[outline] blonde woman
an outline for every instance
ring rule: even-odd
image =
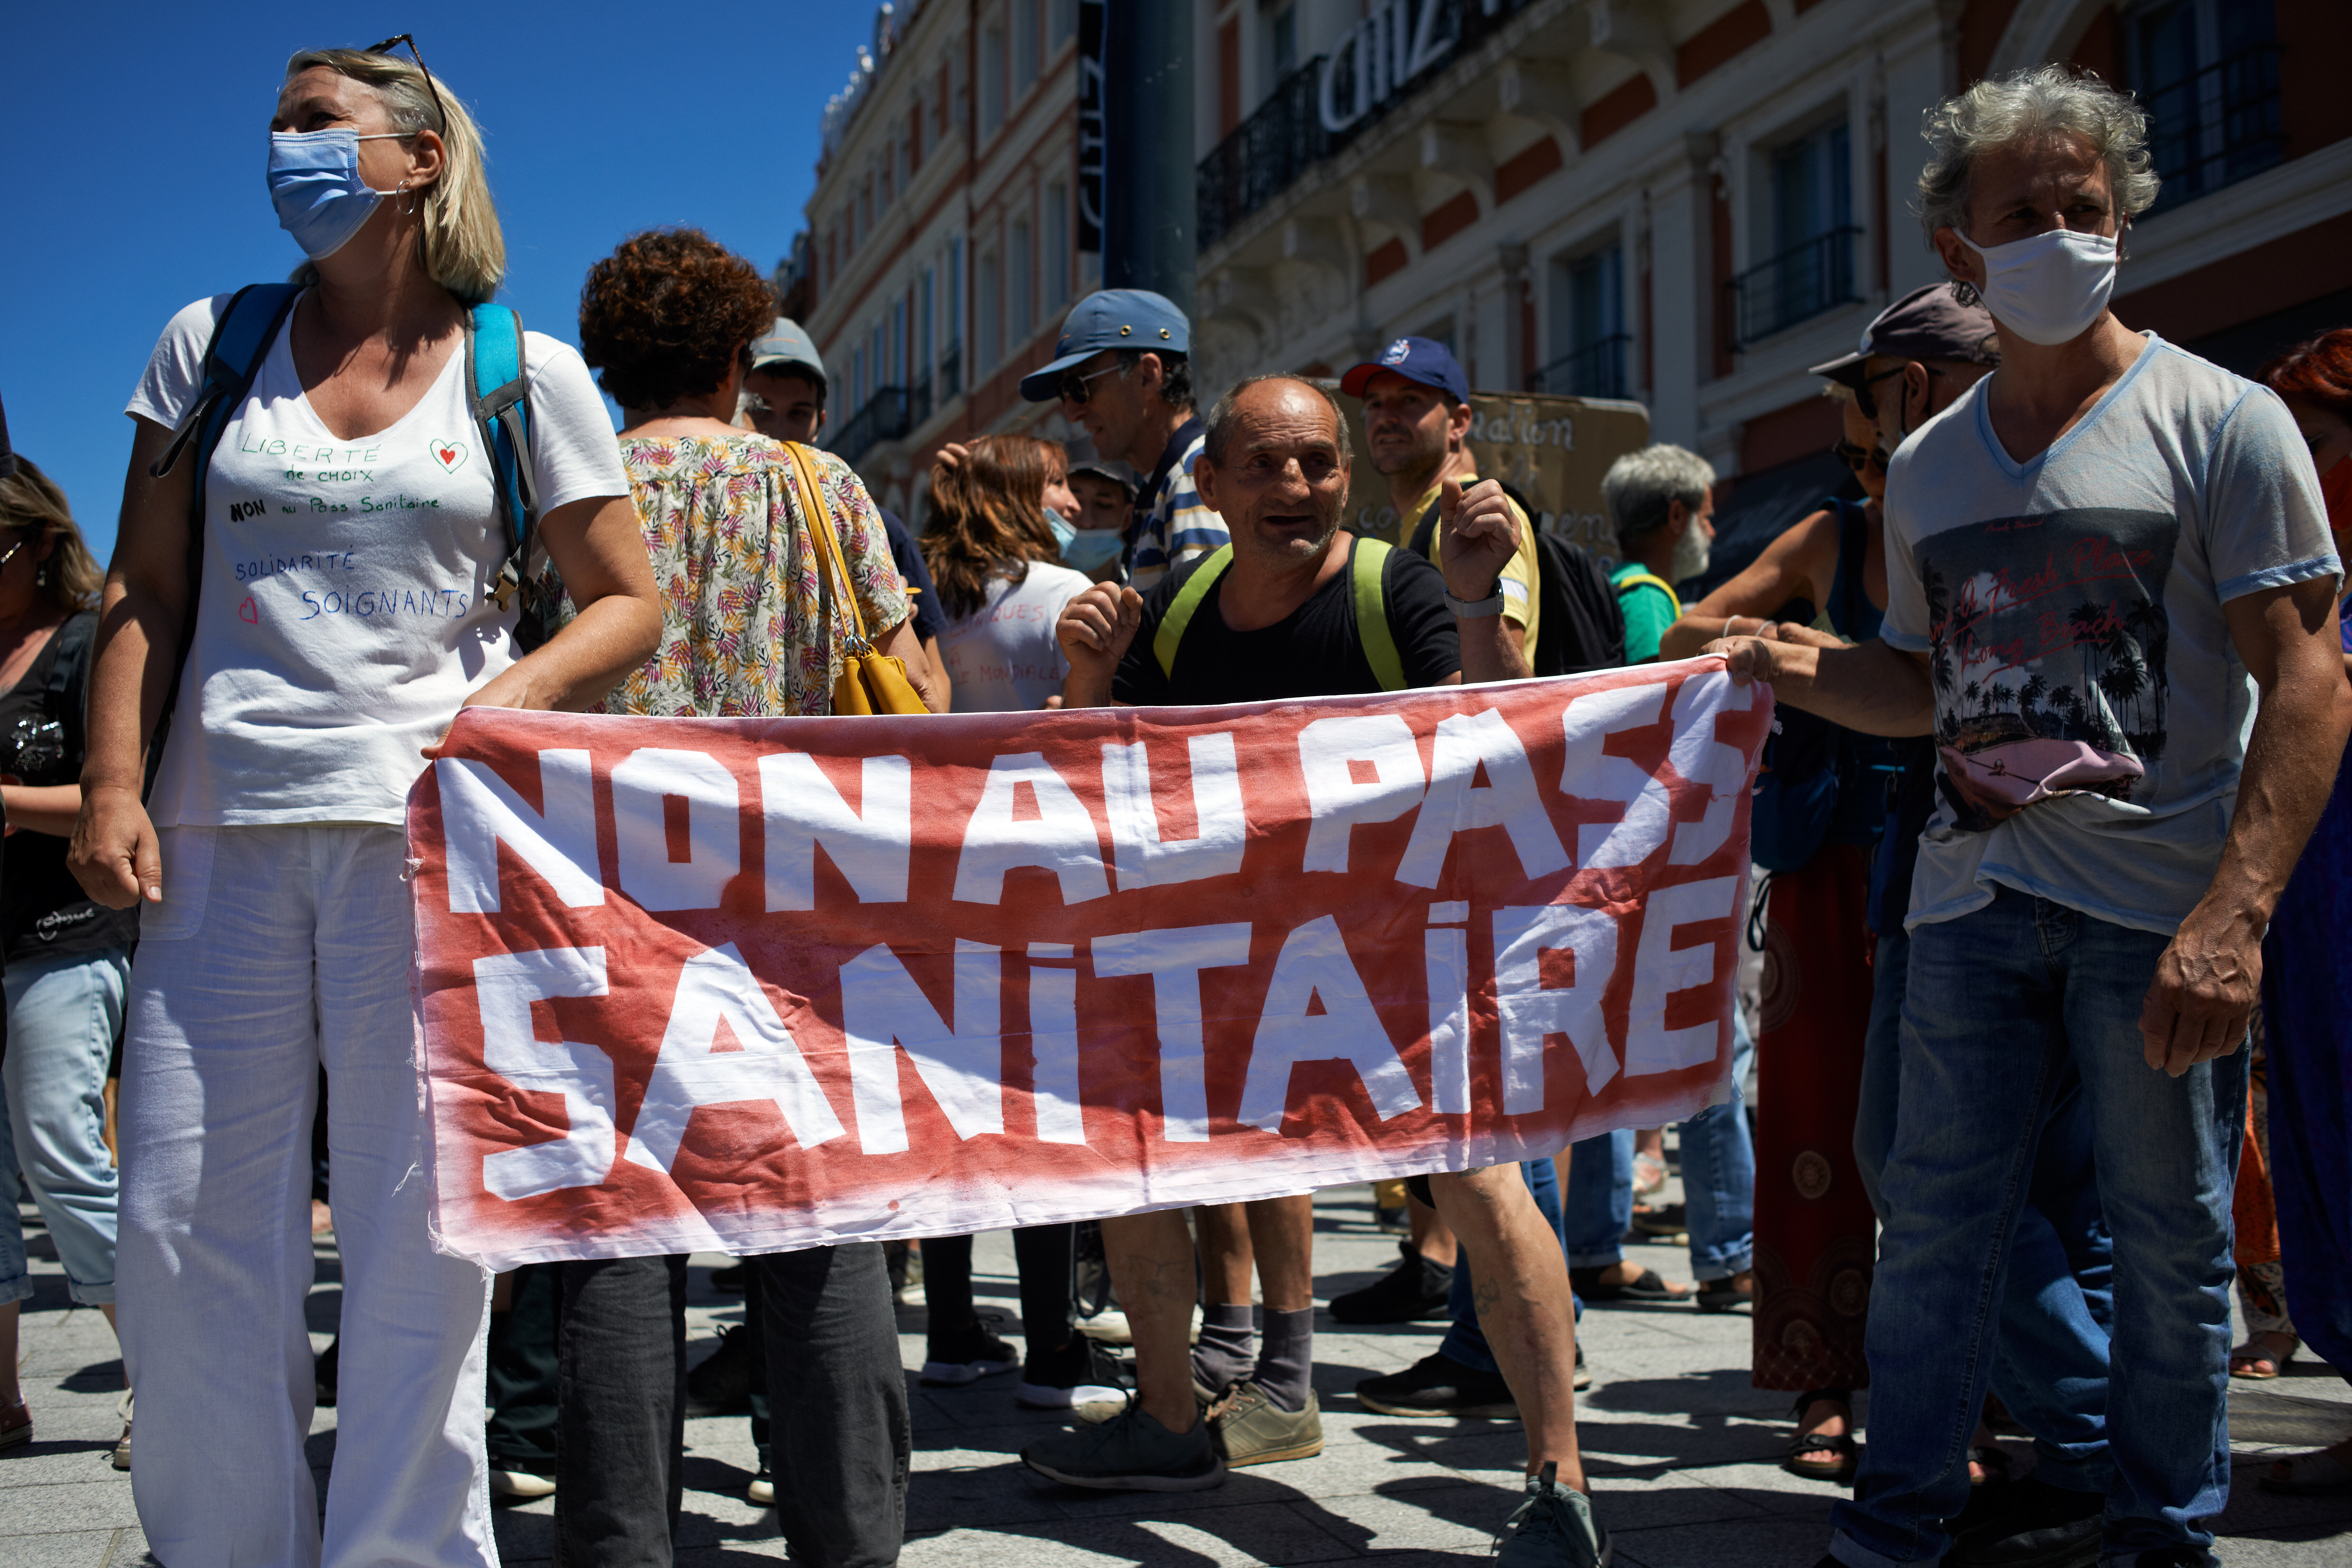
[[[33,1296],[17,1206],[20,1169],[66,1272],[69,1299],[114,1319],[117,1177],[104,1138],[104,1087],[122,1011],[138,916],[91,901],[67,868],[67,839],[79,809],[85,698],[100,576],[58,487],[27,458],[0,479],[0,812],[8,836],[0,844],[0,962],[5,962],[7,1049],[0,1066],[0,1450],[30,1441],[35,1421],[16,1378],[18,1304]],[[128,1428],[114,1456],[118,1468],[128,1464]]]
[[[122,1341],[138,1405],[137,1505],[152,1552],[167,1563],[493,1565],[481,1410],[488,1275],[432,1247],[411,1019],[412,925],[403,873],[404,795],[461,705],[580,710],[596,701],[655,647],[660,609],[607,417],[576,353],[536,333],[522,342],[540,535],[579,609],[576,620],[531,653],[515,645],[516,611],[489,596],[507,543],[465,397],[467,312],[497,289],[505,256],[474,123],[446,85],[380,49],[305,51],[289,60],[270,127],[269,189],[280,221],[310,258],[304,285],[208,460],[158,465],[199,393],[200,366],[226,297],[197,300],[171,321],[128,408],[137,426],[116,558],[105,585],[72,868],[100,903],[142,910],[132,973],[121,1110]],[[337,1457],[322,1527],[304,1449],[313,1397],[302,1301],[310,1281],[309,1140],[320,1066],[330,1082],[329,1135],[343,1279]],[[142,769],[167,698],[173,703],[156,778],[142,805]],[[203,529],[191,576],[191,507]]]

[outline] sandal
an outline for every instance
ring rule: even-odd
[[[1604,1281],[1602,1276],[1614,1265],[1570,1269],[1571,1282],[1576,1293],[1591,1303],[1622,1301],[1660,1304],[1677,1304],[1691,1301],[1694,1293],[1689,1287],[1671,1287],[1653,1269],[1645,1269],[1633,1280],[1612,1283]]]
[[[2352,1471],[2328,1449],[2286,1457],[2275,1462],[2259,1479],[2259,1486],[2263,1491],[2286,1495],[2329,1495],[2352,1492]]]
[[[1982,1475],[1972,1473],[1970,1477],[1971,1488],[2007,1484],[2012,1478],[2012,1459],[2007,1451],[1992,1444],[1969,1447],[1967,1457],[1973,1471],[1981,1469]]]
[[[1850,1434],[1825,1435],[1801,1432],[1791,1436],[1780,1468],[1797,1477],[1850,1486],[1859,1467],[1860,1447]],[[1827,1453],[1836,1456],[1832,1460],[1806,1459],[1803,1455]]]
[[[2251,1334],[2248,1342],[2232,1349],[2229,1358],[2229,1375],[2234,1379],[2252,1381],[2266,1381],[2280,1377],[2300,1349],[2299,1338],[2270,1330]],[[2274,1355],[2263,1347],[2263,1341],[2285,1341],[2286,1350]]]

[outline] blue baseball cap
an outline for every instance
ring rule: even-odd
[[[1089,295],[1076,305],[1066,321],[1053,361],[1023,378],[1019,391],[1028,402],[1045,402],[1057,399],[1062,374],[1104,349],[1160,350],[1189,354],[1190,326],[1186,317],[1172,301],[1159,293],[1139,289],[1104,289]]]
[[[1360,399],[1369,382],[1381,372],[1390,372],[1450,395],[1458,402],[1468,403],[1470,395],[1465,372],[1452,353],[1442,343],[1425,337],[1405,336],[1393,341],[1375,360],[1357,364],[1346,372],[1339,381],[1343,393]]]

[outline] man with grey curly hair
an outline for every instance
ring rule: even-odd
[[[2334,600],[2342,575],[2310,458],[2276,395],[2118,321],[2108,308],[2123,233],[2155,195],[2142,110],[2095,79],[2048,65],[1979,83],[1928,113],[1921,199],[1931,244],[1953,278],[1981,296],[2000,331],[2002,363],[1919,428],[1890,462],[1885,503],[1888,610],[1878,640],[1822,648],[1765,636],[1717,642],[1738,677],[1770,679],[1778,698],[1860,731],[1937,737],[1938,805],[1921,838],[1911,901],[1898,1120],[1882,1180],[1885,1229],[1870,1306],[1871,1439],[1825,1563],[1856,1568],[1931,1562],[2206,1568],[2226,1494],[2231,1191],[2248,1088],[2244,1042],[2260,988],[2262,933],[2326,797],[2352,716]],[[1995,1346],[1995,1313],[2045,1110],[2076,1074],[2115,1255],[2106,1454],[2013,1485],[1981,1530],[1948,1531],[1969,1498],[1967,1455]]]
[[[1716,475],[1705,458],[1677,445],[1655,444],[1619,457],[1606,472],[1602,483],[1603,504],[1617,535],[1622,563],[1612,575],[1626,624],[1626,657],[1632,664],[1656,660],[1662,636],[1682,614],[1675,584],[1706,571],[1713,537],[1711,492]]]

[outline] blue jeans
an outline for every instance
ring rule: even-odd
[[[1734,1009],[1733,1099],[1721,1105],[1710,1107],[1681,1124],[1681,1159],[1692,1272],[1699,1281],[1728,1279],[1752,1266],[1755,1173],[1754,1144],[1740,1090],[1753,1059],[1754,1047],[1743,1015]],[[1620,1130],[1575,1143],[1570,1149],[1568,1190],[1563,1205],[1563,1233],[1570,1268],[1611,1267],[1622,1259],[1622,1241],[1632,1220],[1634,1132]]]
[[[2037,1476],[2054,1486],[2104,1494],[2112,1483],[2105,1424],[2113,1297],[2114,1249],[2098,1201],[2089,1117],[2079,1073],[2070,1066],[2062,1077],[2043,1125],[2026,1205],[2019,1210],[1989,1385],[2035,1439]],[[1879,938],[1854,1147],[1858,1173],[1883,1221],[1887,1212],[1879,1183],[1895,1134],[1899,1100],[1901,1021],[1910,937],[1900,931]]]
[[[1454,1321],[1439,1347],[1440,1352],[1455,1362],[1486,1373],[1499,1374],[1500,1370],[1477,1320],[1471,1273],[1466,1258],[1457,1258],[1449,1290],[1448,1308]],[[1522,1171],[1539,1210],[1558,1235],[1561,1222],[1560,1198],[1555,1161],[1547,1159],[1522,1163]],[[1580,1300],[1573,1309],[1580,1316]]]
[[[20,1302],[34,1296],[18,1215],[19,1168],[59,1254],[73,1302],[89,1307],[114,1301],[118,1185],[116,1169],[103,1140],[105,1079],[124,1011],[130,953],[119,950],[19,958],[5,967],[7,1052],[0,1067],[0,1303]]]
[[[1912,932],[1902,1021],[1899,1109],[1880,1188],[1887,1209],[1867,1335],[1874,1415],[1853,1500],[1834,1506],[1832,1554],[1853,1568],[1937,1561],[1950,1545],[1943,1523],[1968,1501],[1967,1451],[1993,1364],[2012,1240],[2036,1168],[2042,1131],[2071,1066],[2080,1076],[2083,1107],[2118,1277],[2132,1281],[2112,1304],[2114,1354],[2107,1403],[2112,1465],[2104,1552],[2111,1568],[2136,1563],[2141,1553],[2178,1546],[2210,1552],[2212,1538],[2201,1521],[2222,1511],[2229,1482],[2226,1402],[2231,1264],[2231,1190],[2245,1109],[2247,1058],[2242,1049],[2172,1078],[2146,1065],[2137,1021],[2166,936],[2107,923],[2047,900],[2002,889],[1990,906]]]

